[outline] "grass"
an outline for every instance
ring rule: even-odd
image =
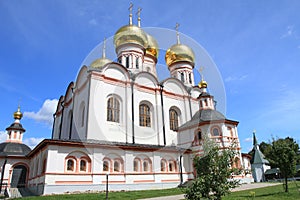
[[[294,182],[290,182],[289,185],[289,193],[285,193],[282,184],[268,187],[254,189],[234,192],[224,197],[223,196],[223,200],[257,200],[255,199],[264,200],[289,200],[300,199],[300,193],[299,188],[300,184],[298,181],[298,188]],[[153,190],[139,191],[117,192],[109,192],[109,200],[120,200],[129,199],[127,200],[146,198],[174,195],[180,194],[184,193],[182,189],[174,188],[176,189]],[[88,192],[84,194],[73,194],[57,195],[45,196],[33,197],[21,198],[27,200],[62,200],[66,199],[79,200],[105,200],[105,193],[96,193],[98,194],[93,193],[89,194]]]
[[[110,192],[109,195],[109,200],[123,200],[128,199],[128,200],[145,198],[149,198],[163,196],[176,195],[181,194],[183,193],[182,189],[176,188],[172,188],[174,189],[153,190],[134,191],[120,192]],[[29,197],[23,198],[21,199],[28,200],[62,200],[66,199],[79,200],[103,200],[107,197],[105,193],[85,193],[83,194],[73,194],[55,195],[45,196]]]
[[[224,197],[223,200],[253,200],[251,199],[257,200],[255,199],[264,200],[291,200],[300,199],[300,192],[299,190],[300,184],[298,181],[298,188],[294,182],[290,182],[292,183],[289,183],[289,192],[285,194],[284,189],[282,184],[281,184],[274,186],[267,187],[254,189],[241,191],[233,192],[230,194]]]

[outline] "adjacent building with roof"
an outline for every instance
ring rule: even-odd
[[[234,142],[237,155],[232,162],[232,167],[242,168],[240,146],[237,127],[238,122],[226,118],[223,114],[216,110],[214,97],[208,91],[208,83],[202,78],[200,85],[195,85],[193,70],[195,66],[195,56],[193,50],[188,46],[180,42],[179,34],[177,30],[177,42],[166,51],[165,58],[166,64],[170,72],[169,78],[162,80],[158,79],[156,67],[159,49],[157,41],[140,27],[140,16],[137,25],[132,24],[132,14],[130,13],[129,24],[118,29],[114,36],[114,41],[116,56],[116,62],[106,58],[104,44],[102,57],[95,60],[88,66],[82,66],[75,81],[70,83],[64,95],[60,97],[55,114],[52,135],[52,139],[45,139],[32,150],[22,143],[22,136],[25,131],[20,123],[21,116],[19,108],[15,117],[16,122],[7,129],[8,137],[7,142],[0,144],[0,152],[2,171],[2,182],[9,187],[26,187],[37,195],[91,190],[96,191],[105,190],[106,178],[108,174],[109,190],[134,190],[168,188],[175,187],[194,178],[193,156],[203,154],[203,144],[206,137],[216,142],[220,149],[232,148]]]
[[[250,162],[251,162],[251,165],[252,175],[255,182],[262,182],[266,181],[265,174],[265,172],[269,169],[270,169],[269,161],[268,161],[260,150],[259,147],[255,134],[255,132],[253,132],[253,152],[254,152]]]

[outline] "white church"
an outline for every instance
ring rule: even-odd
[[[43,140],[32,150],[21,141],[25,131],[20,122],[22,115],[20,108],[14,113],[14,123],[7,128],[7,141],[0,144],[1,190],[10,192],[14,188],[25,188],[38,195],[54,194],[78,191],[105,191],[106,177],[108,175],[109,190],[134,190],[172,188],[194,178],[193,157],[202,154],[204,138],[208,137],[215,141],[222,149],[228,148],[234,141],[237,145],[236,149],[238,153],[233,162],[233,167],[242,168],[242,160],[237,128],[238,122],[227,118],[221,113],[215,109],[214,98],[208,91],[208,84],[202,79],[199,84],[195,84],[194,79],[195,56],[193,51],[189,46],[180,43],[178,31],[177,40],[165,53],[165,61],[170,73],[169,78],[162,80],[158,80],[156,67],[159,48],[156,40],[140,27],[140,16],[137,25],[132,24],[132,14],[130,13],[129,24],[118,29],[114,36],[114,41],[116,56],[116,63],[106,58],[104,45],[102,57],[95,60],[88,66],[82,66],[75,81],[70,83],[64,95],[60,97],[54,117],[52,138]]]

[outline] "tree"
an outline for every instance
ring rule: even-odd
[[[284,139],[277,139],[276,141],[274,138],[271,145],[272,147],[269,153],[269,154],[266,155],[271,163],[272,166],[280,168],[280,170],[281,174],[284,179],[285,192],[288,192],[288,188],[287,179],[294,176],[296,172],[297,153],[299,149],[299,145],[291,138],[288,137]]]
[[[226,194],[230,192],[230,189],[237,187],[239,184],[238,180],[230,179],[234,170],[231,167],[231,162],[236,154],[235,150],[231,149],[224,150],[220,150],[216,145],[205,145],[210,146],[205,151],[203,156],[195,156],[194,161],[194,166],[197,172],[197,176],[190,186],[186,190],[185,198],[195,200],[203,198],[219,200]]]

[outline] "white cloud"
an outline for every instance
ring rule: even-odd
[[[98,25],[98,23],[96,19],[91,19],[91,21],[90,19],[88,23],[91,25],[95,25],[94,26]]]
[[[280,37],[283,38],[284,38],[292,36],[295,34],[294,27],[295,26],[290,25],[288,27],[287,25],[286,32]]]
[[[253,138],[251,137],[244,139],[244,142],[252,142],[253,140]]]
[[[37,112],[24,112],[24,117],[31,118],[29,119],[33,119],[38,122],[44,123],[51,127],[51,126],[53,122],[53,115],[56,109],[58,101],[57,99],[52,99],[54,100],[46,99],[39,111]]]
[[[225,82],[237,81],[241,81],[245,80],[248,76],[249,75],[244,75],[240,76],[230,76],[226,78],[225,77]]]
[[[6,141],[7,137],[6,131],[0,131],[0,143],[5,142]]]
[[[23,143],[27,145],[32,149],[44,139],[45,138],[38,138],[30,137],[32,138],[28,138],[24,139]]]

